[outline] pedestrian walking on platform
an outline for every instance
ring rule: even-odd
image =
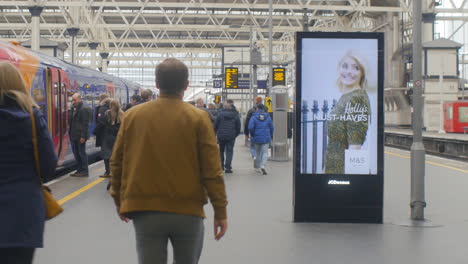
[[[73,153],[77,164],[77,171],[70,175],[76,177],[89,177],[88,160],[86,150],[86,142],[89,138],[89,123],[91,110],[83,104],[81,94],[75,93],[72,97],[72,103],[73,105],[69,113],[69,135]]]
[[[95,109],[94,116],[96,124],[96,126],[93,132],[94,136],[95,134],[95,139],[96,147],[101,147],[102,143],[102,140],[104,129],[103,117],[105,113],[109,108],[109,104],[111,100],[108,96],[107,94],[101,94],[100,97],[99,104]]]
[[[232,168],[232,162],[234,150],[235,141],[236,137],[240,134],[240,126],[241,126],[239,114],[233,106],[233,101],[228,99],[225,105],[224,104],[224,109],[220,110],[216,119],[215,124],[215,129],[217,136],[220,152],[221,162],[223,170],[225,170],[225,173],[233,173]]]
[[[2,216],[0,220],[0,264],[32,264],[35,248],[43,248],[43,237],[45,221],[45,206],[39,176],[36,172],[32,138],[32,121],[30,113],[32,111],[36,124],[37,144],[39,155],[39,172],[44,181],[55,174],[57,159],[51,137],[47,128],[47,121],[33,100],[27,88],[21,75],[13,65],[7,62],[0,62],[0,209]]]
[[[251,141],[254,145],[256,152],[255,164],[255,168],[265,175],[267,174],[266,169],[266,163],[268,159],[268,152],[269,146],[273,136],[274,128],[272,120],[269,115],[266,111],[266,107],[262,104],[257,104],[257,111],[253,114],[248,126],[250,134],[252,139]]]
[[[135,106],[141,103],[141,96],[137,94],[136,94],[131,97],[132,101],[132,102],[126,105],[125,110],[126,111],[133,107],[134,106]]]
[[[158,99],[129,110],[122,122],[110,161],[111,173],[111,192],[120,218],[127,222],[131,219],[135,228],[138,259],[140,264],[167,264],[167,244],[170,239],[174,252],[174,263],[198,263],[202,250],[204,235],[204,222],[205,214],[203,208],[209,198],[214,208],[214,234],[216,241],[222,238],[227,229],[227,201],[220,157],[212,124],[206,112],[183,102],[183,95],[188,86],[188,68],[178,59],[166,59],[156,67],[156,85],[160,92]]]
[[[257,105],[262,103],[263,102],[263,98],[259,96],[260,97],[256,97],[255,102],[255,104],[247,113],[244,125],[244,131],[246,143],[248,140],[252,158],[255,160],[256,155],[256,151],[254,145],[251,141],[249,130],[248,128],[250,120],[252,116],[257,110]]]
[[[202,98],[198,98],[196,101],[196,107],[199,109],[203,110],[208,113],[209,116],[211,121],[214,122],[215,120],[213,115],[205,106],[204,102]]]
[[[104,161],[105,167],[105,174],[100,177],[106,178],[110,178],[110,168],[109,164],[114,145],[124,114],[120,107],[120,105],[118,101],[114,99],[110,99],[109,108],[104,114],[101,118],[100,122],[104,124],[103,129],[101,155]]]
[[[153,93],[151,89],[146,89],[142,91],[141,94],[142,103],[148,102],[152,100],[153,100]]]

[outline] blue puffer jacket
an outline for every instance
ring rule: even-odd
[[[215,122],[215,129],[218,140],[234,140],[240,133],[240,125],[241,127],[239,113],[234,109],[224,109],[219,111]]]
[[[11,247],[26,247],[35,248],[43,246],[43,237],[45,217],[45,207],[38,177],[35,172],[32,139],[32,134],[30,114],[19,109],[13,100],[8,99],[6,105],[0,105],[0,210],[2,214],[0,221],[0,248]],[[40,157],[41,177],[54,176],[57,162],[52,141],[47,128],[47,124],[42,113],[37,108],[34,112],[36,123],[38,142],[38,149]]]
[[[253,114],[249,122],[249,127],[248,125],[249,132],[252,137],[252,142],[259,144],[265,144],[270,142],[272,138],[274,130],[273,122],[268,113],[266,113],[262,110],[259,110]]]

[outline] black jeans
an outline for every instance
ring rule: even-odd
[[[5,264],[32,264],[33,256],[34,256],[35,248],[0,248],[0,263]]]
[[[88,160],[86,152],[86,143],[81,144],[79,140],[72,140],[71,143],[72,149],[75,159],[77,163],[77,172],[82,173],[88,173]]]
[[[108,159],[102,159],[104,160],[105,170],[105,174],[108,175],[110,174],[110,160]]]
[[[233,154],[233,150],[235,142],[235,138],[234,140],[219,140],[220,153],[221,163],[223,169],[231,170],[232,168],[231,163],[232,165]],[[227,152],[226,153],[226,154],[223,153]]]

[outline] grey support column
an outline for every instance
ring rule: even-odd
[[[428,42],[434,40],[434,28],[436,15],[434,6],[435,6],[434,0],[421,0],[422,2],[422,23],[423,21],[422,28],[422,43]]]
[[[105,52],[101,52],[103,53],[100,53],[100,55],[102,59],[102,72],[107,72],[108,60],[109,53]]]
[[[42,12],[43,8],[43,6],[39,6],[35,5],[37,6],[28,7],[32,17],[31,22],[32,29],[31,42],[31,49],[37,51],[40,49],[40,16]]]
[[[303,30],[304,32],[308,32],[309,30],[309,23],[307,13],[308,15],[308,10],[307,8],[303,8],[303,22],[302,20],[303,26]]]
[[[275,86],[272,90],[270,95],[272,96],[273,100],[274,132],[272,144],[272,153],[271,160],[276,161],[289,161],[289,150],[287,134],[288,94],[286,86]]]
[[[88,45],[89,49],[90,47],[91,59],[90,68],[94,70],[96,70],[97,66],[96,61],[96,50],[99,44],[100,43],[95,42],[92,42],[88,43]]]
[[[413,128],[413,142],[411,148],[411,201],[410,205],[411,209],[411,220],[424,220],[424,208],[426,207],[425,196],[425,151],[422,139],[422,130],[423,122],[422,107],[423,103],[422,90],[423,87],[422,78],[422,23],[421,0],[415,0],[413,3],[413,81],[414,85],[413,100],[413,109],[414,107],[412,124]]]
[[[74,27],[69,27],[71,28],[67,28],[67,31],[70,36],[71,36],[72,40],[71,45],[72,43],[71,61],[74,65],[75,64],[76,52],[76,45],[75,40],[76,42],[76,35],[77,37],[79,30],[80,32],[80,28]]]

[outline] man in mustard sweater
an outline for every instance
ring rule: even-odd
[[[188,86],[188,68],[177,59],[166,59],[156,67],[156,85],[160,92],[160,96],[157,100],[135,106],[128,110],[119,130],[110,163],[112,182],[111,194],[114,199],[120,218],[126,222],[132,219],[135,229],[139,264],[167,264],[167,245],[170,240],[174,250],[174,262],[183,263],[197,264],[202,251],[204,232],[203,218],[205,218],[203,207],[209,197],[214,210],[214,221],[215,239],[219,240],[227,231],[227,201],[220,156],[211,122],[207,112],[182,101],[183,95]]]

